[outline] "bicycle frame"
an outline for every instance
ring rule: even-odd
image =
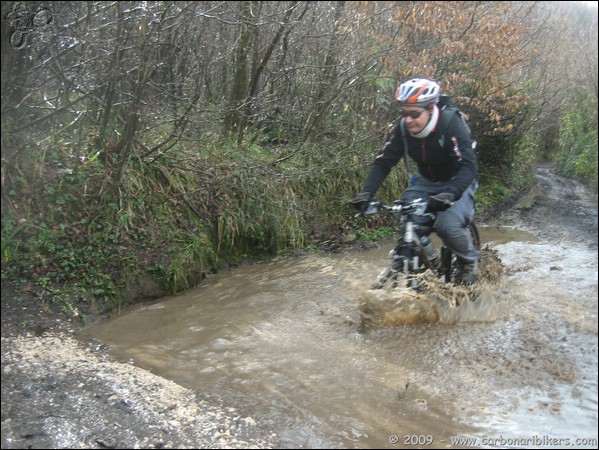
[[[407,286],[416,289],[419,285],[419,280],[415,275],[420,274],[429,268],[439,276],[443,276],[445,282],[451,282],[457,264],[456,257],[441,239],[440,265],[435,265],[426,257],[422,243],[421,236],[428,236],[435,232],[434,223],[437,215],[427,211],[427,203],[420,198],[407,203],[397,200],[391,205],[387,205],[380,202],[371,202],[364,215],[370,215],[386,211],[400,216],[400,228],[403,232],[398,240],[403,240],[402,255],[397,255],[394,248],[390,253],[390,265],[377,276],[378,282],[373,288],[382,288],[392,278],[395,284],[400,273],[407,277]],[[476,225],[472,222],[468,226],[475,246],[480,249],[480,238]],[[429,227],[415,224],[415,216],[427,215],[431,218],[433,225]],[[431,241],[430,245],[434,245]]]
[[[403,233],[399,238],[403,243],[401,256],[395,253],[395,247],[390,253],[390,265],[377,276],[378,283],[381,287],[385,285],[390,278],[397,279],[398,273],[404,273],[407,277],[408,287],[417,288],[419,283],[417,279],[413,275],[423,272],[422,262],[430,264],[424,254],[421,240],[417,231],[419,226],[414,223],[414,216],[427,214],[426,209],[427,204],[419,198],[409,203],[404,203],[400,201],[395,201],[392,205],[388,205],[378,202],[371,202],[364,214],[367,215],[379,213],[383,210],[400,216],[400,225],[403,229]]]

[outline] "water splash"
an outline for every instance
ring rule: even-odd
[[[424,272],[418,276],[419,286],[418,290],[406,287],[404,282],[398,286],[375,290],[359,289],[359,308],[361,320],[361,331],[369,331],[376,328],[428,323],[452,325],[461,322],[471,322],[476,321],[485,322],[494,321],[506,314],[506,302],[502,301],[503,293],[497,288],[503,269],[503,265],[496,252],[487,248],[483,250],[478,282],[470,286],[458,285],[446,283],[429,271]]]

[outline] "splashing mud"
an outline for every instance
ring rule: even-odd
[[[505,312],[504,304],[501,300],[501,293],[496,290],[504,267],[495,249],[485,248],[482,252],[478,282],[470,286],[459,285],[444,282],[429,270],[418,276],[419,282],[419,290],[406,287],[404,282],[399,286],[373,290],[360,290],[359,307],[362,331],[370,331],[377,328],[426,323],[451,325],[460,322],[483,321],[494,321]]]

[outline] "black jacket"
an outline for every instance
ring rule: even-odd
[[[440,111],[437,127],[425,138],[420,139],[412,137],[406,129],[407,154],[417,163],[419,173],[426,178],[433,182],[450,182],[444,185],[443,192],[452,192],[458,200],[463,193],[478,176],[478,167],[476,155],[472,147],[473,143],[468,129],[455,109],[445,109]],[[363,190],[374,195],[392,168],[404,157],[405,152],[400,123],[394,129],[370,168]]]

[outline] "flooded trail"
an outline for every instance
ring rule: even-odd
[[[358,300],[384,263],[388,248],[355,254],[282,259],[217,274],[199,288],[178,296],[135,308],[114,319],[88,329],[89,335],[109,345],[112,356],[145,369],[235,408],[273,432],[282,448],[399,448],[415,445],[436,447],[480,447],[485,439],[498,438],[487,447],[502,447],[500,437],[533,441],[536,435],[551,439],[596,439],[597,402],[597,255],[573,244],[545,243],[522,231],[491,227],[482,229],[484,241],[491,243],[508,269],[500,284],[484,299],[478,315],[450,325],[428,323],[397,327],[384,327],[365,333],[359,332]]]
[[[136,306],[111,319],[76,332],[69,330],[2,338],[2,448],[522,448],[597,448],[598,307],[597,294],[597,197],[573,181],[558,177],[545,167],[538,168],[538,186],[526,200],[481,229],[483,240],[504,264],[503,274],[475,307],[460,310],[457,320],[377,327],[361,333],[359,306],[375,276],[386,262],[387,246],[372,251],[276,260],[219,273],[185,294]]]

